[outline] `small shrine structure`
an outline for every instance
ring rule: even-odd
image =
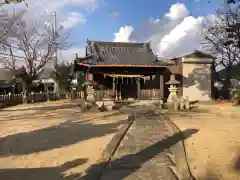
[[[171,59],[162,59],[155,56],[150,47],[150,43],[136,43],[114,42],[95,41],[87,40],[86,51],[85,57],[76,57],[74,64],[74,73],[84,72],[85,81],[91,81],[95,99],[96,101],[105,99],[110,100],[166,100],[171,101],[172,98],[177,95],[178,97],[189,96],[189,100],[207,100],[211,98],[212,82],[212,63],[214,58],[210,55],[198,51],[182,56]]]
[[[164,91],[165,87],[165,82],[169,80],[169,75],[166,67],[171,66],[174,62],[160,60],[154,55],[150,47],[150,43],[134,43],[92,41],[87,40],[86,55],[84,58],[76,57],[75,62],[75,72],[83,71],[85,75],[85,80],[93,82],[96,96],[97,100],[98,98],[104,90],[104,99],[125,100],[135,100],[163,99],[166,95]]]

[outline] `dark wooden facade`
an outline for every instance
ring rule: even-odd
[[[131,98],[136,99],[164,99],[168,94],[167,86],[164,83],[169,80],[170,74],[180,70],[180,65],[175,65],[169,61],[169,62],[158,60],[151,50],[149,43],[123,43],[109,42],[91,41],[87,41],[86,52],[86,57],[82,58],[76,58],[75,63],[75,72],[84,70],[86,79],[94,82],[98,84],[95,88],[97,92],[101,93],[103,91],[111,91],[113,95],[118,99],[127,99]]]

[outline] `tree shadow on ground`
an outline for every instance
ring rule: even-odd
[[[93,165],[86,171],[86,175],[82,176],[81,177],[82,173],[78,173],[72,174],[68,176],[64,176],[64,172],[72,168],[79,166],[83,164],[88,160],[84,159],[78,159],[68,163],[66,163],[60,166],[49,168],[30,168],[8,169],[0,169],[0,179],[23,180],[61,180],[92,180],[99,179],[103,175],[108,175],[107,178],[117,180],[121,180],[127,177],[131,174],[138,170],[141,166],[144,163],[158,155],[160,153],[169,148],[180,141],[189,138],[200,130],[194,129],[187,129],[181,133],[177,133],[172,136],[167,138],[152,145],[138,152],[139,153],[124,156],[111,162],[111,167],[122,164],[125,164],[131,162],[135,162],[133,163],[137,165],[133,168],[129,168],[125,170],[120,172],[116,172],[116,174],[112,174],[114,176],[109,176],[110,174],[103,174],[106,167],[106,162],[102,162],[98,164]],[[109,171],[105,171],[106,173]]]
[[[108,179],[121,180],[127,177],[141,168],[141,165],[150,160],[156,156],[160,153],[164,152],[164,150],[168,149],[180,141],[184,140],[190,137],[199,131],[198,129],[188,129],[182,132],[176,133],[172,136],[158,142],[142,150],[135,154],[132,154],[124,156],[122,158],[111,161],[111,168],[110,168],[106,170],[106,162],[104,162],[97,164],[93,165],[87,170],[86,175],[85,175],[78,179],[79,180],[86,180],[99,179],[99,177],[104,177],[103,180]],[[131,165],[133,161],[134,163],[134,167],[124,168],[120,168],[116,168],[131,163]],[[110,171],[113,170],[112,172]]]
[[[113,123],[103,124],[93,124],[87,120],[83,121],[76,122],[72,121],[67,121],[56,126],[53,126],[33,131],[21,133],[10,135],[0,139],[0,156],[19,155],[29,154],[35,152],[40,152],[50,150],[67,146],[86,140],[97,137],[100,137],[108,134],[115,133],[119,127],[121,125],[127,122],[127,120],[121,120],[117,122]]]
[[[234,164],[234,169],[240,171],[240,155],[239,155],[236,160]]]
[[[81,176],[81,174],[79,173],[67,175],[65,177],[64,172],[66,171],[84,164],[89,160],[87,159],[77,159],[72,161],[65,163],[60,166],[55,167],[37,168],[20,168],[14,169],[16,168],[10,169],[0,169],[0,179],[3,180],[74,180]]]

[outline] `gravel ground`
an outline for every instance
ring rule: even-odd
[[[182,113],[172,114],[170,117],[181,130],[183,131],[189,128],[194,128],[200,131],[191,137],[185,140],[185,144],[187,153],[187,157],[189,162],[190,168],[193,174],[197,179],[202,180],[222,180],[240,180],[240,138],[239,134],[240,124],[240,107],[234,107],[229,103],[216,103],[211,104],[201,104],[194,110],[195,112]]]
[[[112,138],[122,124],[126,122],[127,115],[118,113],[115,111],[107,112],[81,113],[79,109],[75,103],[67,101],[54,102],[40,103],[33,105],[21,105],[1,110],[0,113],[0,179],[7,180],[58,180],[62,179],[71,180],[76,178],[83,174],[86,169],[97,161],[105,147]]]

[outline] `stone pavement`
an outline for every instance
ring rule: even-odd
[[[160,116],[153,113],[155,111],[140,110],[142,111],[136,112],[136,117],[135,121],[121,142],[115,153],[111,159],[110,163],[107,168],[102,174],[100,180],[120,180],[124,179],[129,180],[176,180],[177,178],[170,167],[174,167],[174,164],[169,157],[172,151],[170,149],[175,142],[171,142],[171,138],[169,134],[169,130],[166,125],[164,120]]]

